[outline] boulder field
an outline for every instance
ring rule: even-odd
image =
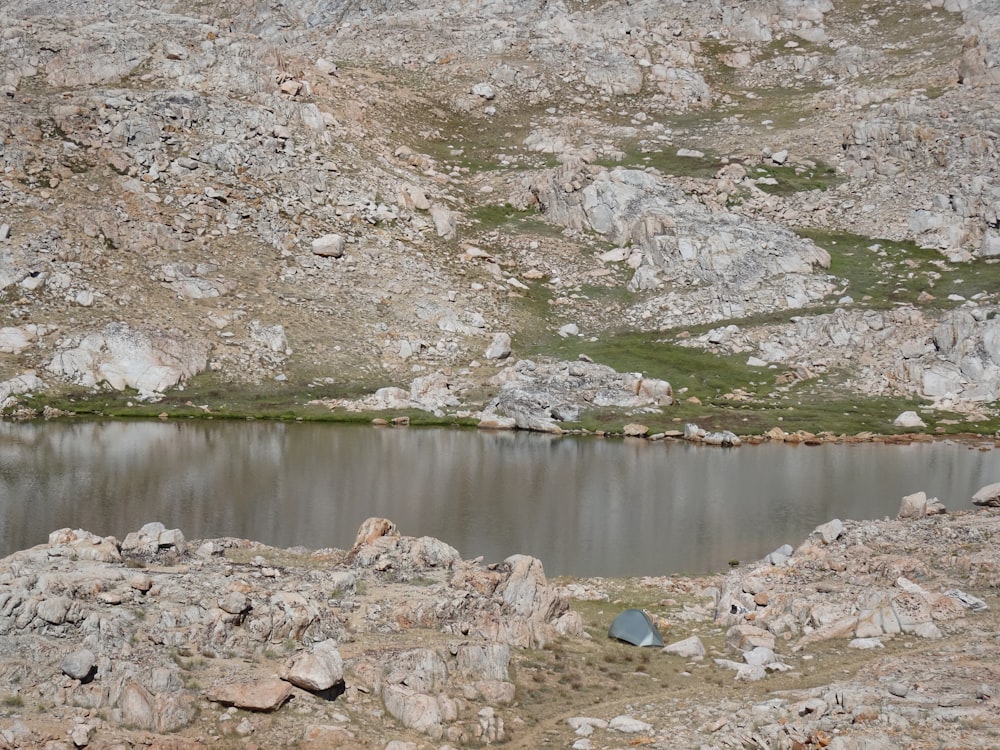
[[[1000,736],[1000,668],[996,663],[1000,518],[993,484],[976,494],[977,509],[953,514],[921,493],[902,499],[899,518],[863,523],[833,519],[805,538],[722,575],[549,581],[538,559],[515,554],[498,563],[462,559],[445,541],[403,536],[387,518],[365,521],[351,550],[276,549],[242,539],[187,540],[181,531],[150,522],[122,539],[67,528],[51,532],[48,542],[0,559],[0,748],[41,748],[364,747],[404,750],[497,746],[530,748],[552,743],[581,750],[630,746],[724,748],[990,748]],[[663,634],[664,648],[635,648],[607,636],[612,616],[639,602]]]

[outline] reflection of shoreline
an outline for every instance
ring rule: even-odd
[[[369,516],[390,517],[406,535],[442,538],[466,556],[496,561],[518,552],[540,557],[550,574],[623,576],[721,570],[729,559],[757,559],[784,543],[797,544],[817,525],[831,519],[894,517],[901,496],[922,489],[954,510],[970,506],[971,493],[991,480],[981,453],[959,444],[845,445],[812,450],[772,444],[722,452],[684,443],[560,439],[519,433],[474,433],[446,430],[375,430],[362,426],[223,423],[88,422],[15,425],[1,424],[0,555],[45,541],[50,530],[70,526],[120,538],[152,519],[182,530],[189,539],[235,535],[282,547],[348,547],[360,523]]]

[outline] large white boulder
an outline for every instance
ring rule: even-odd
[[[99,332],[87,335],[74,346],[58,352],[47,366],[48,371],[71,382],[88,387],[94,387],[104,382],[114,390],[135,389],[142,395],[163,392],[202,371],[207,367],[207,345],[189,339],[182,334],[155,329],[137,330],[124,323],[111,323]]]

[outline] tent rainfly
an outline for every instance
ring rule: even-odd
[[[637,609],[628,609],[619,614],[613,622],[609,630],[609,637],[615,638],[637,646],[656,646],[663,647],[664,643],[661,635],[649,616],[645,611]]]

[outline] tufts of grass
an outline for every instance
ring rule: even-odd
[[[703,151],[703,156],[678,156],[678,146],[670,146],[664,150],[657,146],[644,146],[633,143],[626,152],[625,160],[617,163],[599,162],[610,168],[617,165],[639,168],[651,167],[668,176],[710,179],[731,160],[721,158],[716,152]],[[811,160],[813,166],[795,165],[776,165],[768,162],[757,164],[745,164],[749,178],[767,177],[776,180],[777,185],[757,184],[762,191],[779,195],[788,195],[798,192],[829,189],[841,181],[834,167],[819,160]]]
[[[596,341],[576,339],[570,340],[557,339],[552,341],[550,350],[546,354],[569,360],[576,359],[583,354],[620,372],[641,372],[645,377],[662,379],[672,383],[675,393],[684,388],[700,398],[720,396],[736,388],[758,391],[764,396],[770,389],[757,384],[768,378],[766,374],[745,364],[746,357],[742,355],[720,356],[696,348],[679,346],[666,341],[662,333],[619,333],[605,336]]]
[[[544,239],[561,236],[564,230],[562,226],[546,221],[536,208],[518,209],[508,203],[503,204],[485,204],[472,208],[468,213],[468,218],[475,226],[476,235],[480,236],[493,231],[502,230],[507,234],[515,234],[530,238]]]
[[[798,165],[784,165],[762,164],[749,168],[750,176],[755,178],[764,177],[770,177],[778,182],[774,185],[758,183],[758,187],[765,192],[780,195],[788,195],[798,192],[817,190],[824,191],[836,185],[840,180],[834,167],[818,161],[814,167],[805,167]]]
[[[968,298],[978,293],[1000,289],[1000,264],[981,258],[968,263],[948,263],[937,250],[920,247],[914,243],[877,239],[830,229],[797,229],[799,235],[810,239],[831,254],[830,272],[848,282],[847,291],[857,303],[874,308],[886,308],[902,303],[916,304],[939,309],[950,309],[962,302],[948,299],[951,294]]]
[[[562,226],[548,222],[544,218],[535,208],[519,209],[508,203],[503,205],[497,204],[484,204],[471,209],[468,214],[469,219],[475,227],[476,235],[481,238],[485,235],[500,230],[509,235],[518,235],[528,239],[543,239],[560,237],[564,230]],[[489,245],[489,239],[484,244]]]
[[[224,557],[231,562],[238,564],[250,564],[258,557],[262,558],[267,565],[275,567],[318,569],[325,569],[342,563],[347,554],[345,551],[337,550],[328,555],[308,552],[300,552],[254,544],[246,547],[232,547],[224,550]]]
[[[564,428],[617,433],[629,422],[642,421],[654,433],[680,429],[685,422],[692,422],[709,431],[729,430],[742,435],[760,434],[777,425],[787,432],[801,431],[839,435],[854,435],[865,432],[889,435],[913,431],[892,425],[901,411],[919,411],[927,405],[924,400],[906,397],[861,397],[845,385],[851,374],[847,371],[829,371],[820,378],[779,386],[777,382],[783,371],[748,366],[745,355],[720,355],[701,349],[673,344],[664,333],[621,333],[603,337],[597,341],[552,339],[540,346],[539,354],[571,360],[582,354],[622,372],[641,372],[645,377],[663,379],[671,384],[679,403],[634,416],[617,409],[593,409],[581,413],[579,422],[563,424]],[[1000,420],[992,419],[970,424],[959,415],[935,412],[934,420],[953,420],[956,424],[939,424],[929,418],[927,431],[935,434],[992,433],[1000,426]],[[735,399],[729,395],[738,390],[746,394],[746,399]],[[697,396],[698,403],[686,400]]]
[[[651,167],[668,176],[679,177],[690,177],[708,179],[713,178],[717,172],[724,164],[716,154],[706,152],[703,157],[677,156],[678,146],[670,146],[663,150],[651,147],[647,148],[632,146],[626,153],[625,159],[619,163],[599,162],[609,167],[619,166],[635,168]]]
[[[333,410],[322,404],[308,403],[317,399],[350,398],[373,391],[387,383],[355,383],[347,387],[311,388],[309,382],[289,383],[235,384],[218,382],[210,373],[194,378],[186,384],[184,391],[169,392],[160,401],[149,403],[135,400],[136,392],[90,392],[80,389],[40,392],[23,398],[21,404],[41,412],[46,406],[57,409],[76,418],[130,418],[153,419],[165,414],[168,419],[247,419],[368,424],[375,418],[409,417],[411,426],[474,426],[474,420],[435,416],[431,413],[416,409],[397,410],[388,415],[382,412],[351,412],[344,410]]]

